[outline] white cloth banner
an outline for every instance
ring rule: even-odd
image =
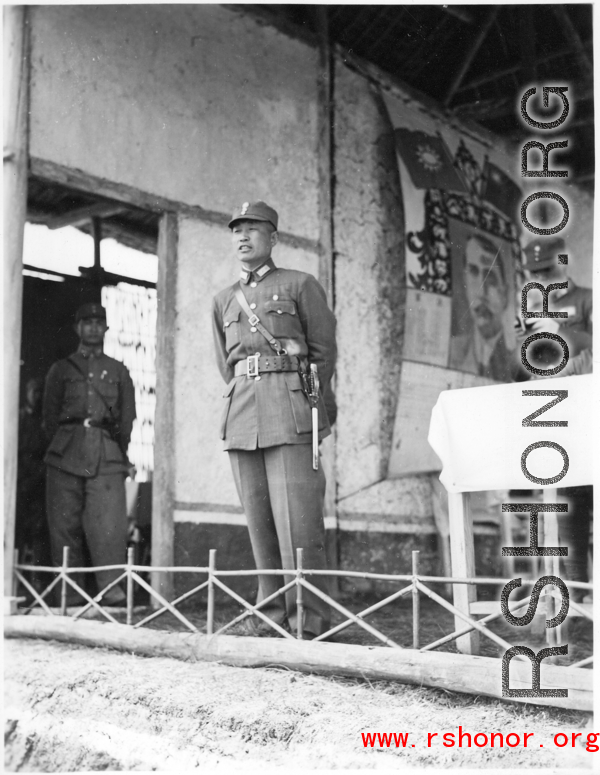
[[[428,441],[442,462],[440,480],[448,492],[463,492],[502,489],[536,489],[544,487],[566,487],[592,484],[594,471],[592,445],[593,375],[534,380],[526,382],[443,391],[432,411]],[[524,391],[567,391],[566,398],[534,418],[532,422],[566,421],[568,426],[540,427],[523,427],[523,420],[556,399],[556,395],[523,395]],[[536,480],[531,481],[522,470],[522,463]],[[558,477],[557,481],[544,483],[537,480],[549,480]],[[542,442],[536,449],[530,446]]]

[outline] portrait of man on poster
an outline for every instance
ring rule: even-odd
[[[514,325],[515,313],[514,309],[513,274],[500,240],[496,239],[482,231],[458,223],[451,225],[452,245],[453,296],[449,368],[487,377],[501,382],[512,381],[517,377],[518,369]]]

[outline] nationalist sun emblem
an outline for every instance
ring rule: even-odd
[[[439,153],[430,145],[426,144],[419,144],[417,147],[416,154],[419,161],[429,172],[438,172],[444,165]]]

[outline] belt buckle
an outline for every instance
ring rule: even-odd
[[[249,356],[247,358],[247,378],[253,378],[259,376],[259,361],[260,353],[255,353],[255,355]]]
[[[91,418],[85,418],[83,421],[83,427],[88,428],[92,427],[91,426]]]
[[[250,317],[249,318],[249,322],[251,326],[256,326],[256,325],[259,321],[258,315],[254,314]]]

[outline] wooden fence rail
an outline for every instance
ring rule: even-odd
[[[76,620],[82,618],[92,609],[114,625],[118,621],[101,603],[105,593],[124,580],[126,584],[126,624],[136,630],[170,612],[192,633],[199,633],[198,629],[177,607],[207,589],[206,636],[220,635],[249,617],[256,616],[267,624],[283,638],[295,640],[294,636],[266,616],[261,609],[274,599],[295,587],[300,622],[305,589],[327,602],[329,606],[344,616],[345,620],[317,637],[315,641],[323,641],[355,624],[389,647],[398,649],[402,647],[364,619],[399,599],[411,595],[412,601],[413,649],[423,652],[430,652],[451,641],[475,630],[505,649],[512,645],[489,629],[488,624],[503,615],[500,610],[478,620],[461,611],[426,585],[432,583],[486,585],[505,585],[510,580],[497,578],[462,578],[419,575],[419,551],[412,552],[412,574],[386,574],[352,571],[329,571],[305,569],[303,565],[303,550],[298,549],[296,569],[250,570],[217,570],[216,550],[210,550],[208,567],[180,566],[151,567],[134,564],[133,548],[128,549],[127,564],[97,567],[69,567],[69,551],[65,546],[62,567],[38,566],[14,563],[15,583],[21,583],[34,600],[18,613],[26,615],[39,606],[47,616],[57,616],[56,611],[46,602],[49,595],[59,584],[61,592],[60,616],[68,616],[67,591],[70,586],[87,602],[70,615]],[[354,613],[311,583],[306,576],[334,576],[348,578],[362,578],[408,584],[358,613]],[[420,646],[420,592],[464,622],[464,626],[428,644]],[[252,605],[223,582],[222,578],[258,575],[278,575],[292,577],[285,585],[259,603]],[[139,574],[150,572],[206,574],[207,580],[169,602]],[[70,577],[74,573],[94,573],[101,569],[122,569],[122,573],[93,598]],[[217,587],[245,610],[215,632],[215,591]],[[135,584],[145,590],[161,607],[137,622],[133,623]],[[43,591],[37,591],[24,574],[28,572],[57,574]],[[515,602],[510,609],[513,614],[529,607],[529,596]],[[573,609],[580,615],[593,620],[593,616],[581,605],[571,602]],[[593,585],[580,582],[567,582],[568,587],[591,590]],[[570,667],[584,667],[593,661],[592,655]],[[302,639],[302,627],[300,623],[296,637]],[[550,588],[545,594],[556,597],[557,593]],[[523,586],[535,583],[524,579]]]

